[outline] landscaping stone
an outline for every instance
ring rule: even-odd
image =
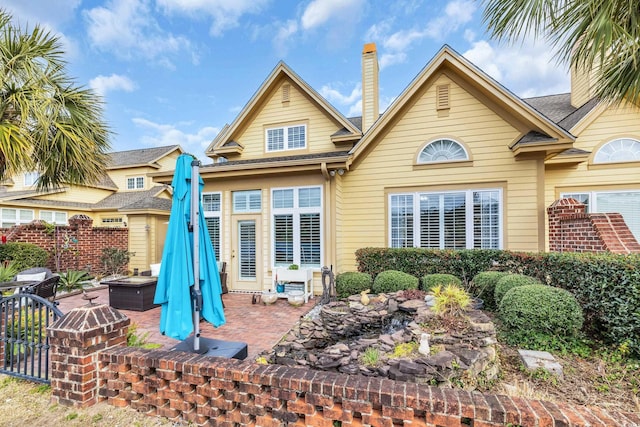
[[[299,365],[321,370],[381,377],[427,384],[440,383],[449,387],[454,378],[474,378],[481,375],[488,380],[496,378],[498,373],[497,365],[495,328],[490,320],[484,313],[475,310],[467,311],[468,321],[462,322],[460,328],[450,332],[443,328],[427,328],[423,326],[436,319],[436,315],[424,300],[407,300],[401,297],[402,292],[370,296],[369,305],[360,304],[359,294],[344,300],[330,302],[320,307],[313,318],[303,318],[272,351],[264,355],[270,363],[291,365],[293,360]],[[410,357],[395,358],[391,355],[397,345],[413,341],[420,343],[423,334],[429,334],[429,351],[424,350]],[[371,348],[379,351],[379,360],[375,366],[366,366],[361,362],[363,353]],[[473,384],[464,384],[471,389]]]
[[[563,368],[550,353],[543,351],[523,350],[519,349],[518,352],[526,369],[533,371],[541,368],[560,378],[563,378]]]

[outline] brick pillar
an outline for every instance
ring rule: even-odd
[[[563,239],[561,221],[566,218],[573,215],[585,213],[585,205],[582,203],[572,198],[563,198],[557,200],[547,208],[549,232],[549,251],[562,252],[563,250]]]
[[[86,215],[82,214],[78,214],[71,217],[68,221],[70,228],[74,229],[77,242],[77,248],[78,253],[75,260],[77,264],[73,268],[82,270],[87,268],[87,264],[91,264],[91,271],[96,271],[97,266],[94,261],[100,254],[96,255],[96,248],[101,246],[95,244],[93,233],[93,219]]]
[[[66,406],[85,407],[95,404],[98,400],[98,390],[100,386],[98,379],[99,361],[99,353],[105,349],[122,346],[126,346],[126,335],[130,321],[125,315],[106,305],[87,305],[72,310],[49,327],[47,331],[50,341],[52,399],[58,403]]]

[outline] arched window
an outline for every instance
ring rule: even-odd
[[[418,159],[418,163],[423,163],[444,162],[451,161],[468,160],[468,155],[464,147],[459,143],[449,139],[439,139],[428,144],[420,153]]]
[[[594,157],[594,163],[606,163],[619,162],[640,161],[640,141],[630,138],[619,138],[621,139],[616,139],[605,144],[599,149]]]

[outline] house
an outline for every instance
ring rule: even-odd
[[[591,98],[588,74],[573,73],[571,93],[521,99],[449,47],[445,45],[381,115],[378,104],[378,64],[375,44],[366,44],[362,56],[362,117],[348,118],[342,115],[290,68],[280,61],[232,123],[224,127],[205,152],[215,162],[200,169],[205,184],[203,198],[205,217],[218,257],[228,263],[230,290],[257,291],[274,287],[274,267],[294,264],[315,270],[316,294],[320,289],[320,266],[332,266],[334,272],[355,271],[355,251],[361,247],[490,248],[542,252],[548,248],[545,208],[564,195],[582,200],[591,211],[620,211],[637,238],[640,234],[640,109],[627,105],[608,107]],[[170,183],[170,171],[153,174],[158,182]]]
[[[129,265],[130,269],[148,270],[150,264],[161,260],[163,246],[171,204],[170,186],[156,183],[149,177],[151,173],[174,169],[176,160],[183,151],[179,145],[169,146],[114,152],[110,153],[109,164],[101,181],[94,185],[80,186],[68,186],[47,191],[37,191],[34,186],[38,177],[37,173],[32,172],[6,179],[0,186],[0,228],[5,229],[15,225],[26,224],[38,219],[57,225],[68,225],[68,219],[75,215],[82,214],[92,218],[94,227],[127,227],[129,231],[129,251],[135,253]]]

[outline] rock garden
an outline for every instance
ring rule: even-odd
[[[462,382],[469,385],[475,378],[494,379],[499,371],[496,362],[496,337],[493,322],[480,310],[469,310],[464,318],[460,317],[455,323],[449,324],[436,314],[424,297],[424,292],[399,291],[374,295],[365,294],[367,304],[362,304],[363,295],[356,295],[320,306],[314,314],[305,318],[265,357],[272,363],[290,365],[301,365],[320,370],[387,377],[391,379],[431,384]]]

